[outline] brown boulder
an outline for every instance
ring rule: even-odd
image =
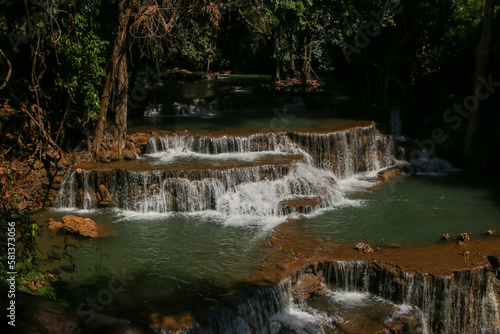
[[[183,313],[178,315],[172,316],[162,316],[158,313],[154,313],[149,316],[149,326],[157,331],[172,332],[180,332],[193,325],[195,320],[192,314],[188,313]]]
[[[133,133],[135,134],[128,135],[127,138],[132,143],[135,148],[135,152],[139,155],[147,152],[148,143],[151,136],[151,135],[144,133]]]
[[[97,226],[95,222],[88,218],[84,218],[72,215],[67,215],[63,217],[63,221],[62,228],[71,233],[78,234],[85,237],[90,237],[94,238],[100,236],[97,230]]]
[[[381,171],[377,174],[378,180],[379,182],[375,185],[371,187],[368,188],[368,190],[372,191],[380,188],[395,178],[402,175],[402,171],[400,170],[405,166],[403,165],[397,165],[399,166],[392,167]]]
[[[465,232],[467,233],[462,233],[457,236],[458,241],[465,242],[471,241],[470,240],[470,232]]]
[[[366,244],[362,242],[359,242],[354,248],[363,252],[364,253],[372,253],[374,252],[372,248],[369,244]]]

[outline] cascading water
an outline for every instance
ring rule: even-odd
[[[498,318],[497,301],[493,289],[493,275],[488,268],[482,268],[458,271],[449,276],[437,276],[403,272],[391,267],[363,262],[354,262],[341,261],[328,263],[323,269],[327,283],[339,289],[367,292],[397,303],[413,305],[422,312],[424,321],[424,332],[429,333],[440,330],[445,333],[500,333],[500,323]]]
[[[391,136],[381,136],[373,125],[326,133],[287,132],[215,137],[179,133],[149,139],[147,153],[135,161],[145,168],[109,167],[71,169],[62,184],[56,205],[62,208],[93,209],[102,206],[110,206],[141,213],[154,212],[195,212],[213,210],[227,217],[245,215],[255,217],[283,217],[290,213],[282,203],[298,202],[313,203],[314,208],[331,208],[345,200],[336,180],[345,179],[366,171],[375,171],[394,164],[394,144]],[[372,263],[339,261],[323,264],[315,272],[321,272],[325,283],[332,291],[357,292],[374,295],[399,305],[403,314],[406,306],[421,323],[420,330],[425,333],[500,333],[496,296],[492,284],[492,276],[486,268],[457,272],[450,276],[440,277],[413,273],[411,274]],[[197,318],[197,323],[186,332],[193,333],[274,333],[294,332],[320,333],[324,324],[334,329],[338,321],[323,314],[310,316],[310,310],[294,301],[291,294],[292,283],[286,280],[275,286],[256,289],[241,298],[215,310],[208,310]]]
[[[191,212],[214,210],[226,216],[247,215],[260,217],[267,216],[281,216],[293,211],[282,207],[283,202],[307,200],[314,202],[314,208],[327,208],[343,202],[344,198],[335,180],[339,178],[346,178],[365,171],[375,171],[394,163],[394,148],[390,137],[381,137],[373,124],[368,126],[321,134],[289,132],[253,134],[246,136],[229,136],[215,137],[178,133],[160,137],[154,137],[149,140],[147,154],[141,157],[142,161],[155,161],[155,167],[143,171],[129,170],[125,168],[70,171],[63,184],[56,203],[60,207],[73,207],[88,209],[111,205],[122,209],[140,212]],[[209,164],[200,168],[200,161],[226,161],[225,165],[215,167]],[[284,162],[275,159],[288,156],[293,158]],[[172,165],[183,159],[185,163],[180,166]],[[267,159],[264,163],[260,159]]]
[[[288,310],[291,298],[291,283],[287,280],[284,281],[274,286],[254,289],[256,290],[246,293],[242,300],[232,300],[227,302],[225,306],[216,310],[206,311],[199,317],[197,323],[183,332],[187,334],[237,333],[259,333],[266,334],[279,333],[275,330],[278,325],[272,317]]]
[[[317,273],[325,283],[326,298],[334,298],[342,303],[330,303],[330,309],[316,310],[301,302],[294,301],[292,295],[293,285],[288,278],[273,287],[263,288],[246,296],[245,300],[203,314],[199,323],[185,332],[188,333],[321,333],[343,333],[348,324],[352,330],[361,330],[353,324],[344,323],[340,315],[343,311],[339,307],[344,303],[353,304],[354,309],[362,309],[367,302],[382,305],[377,308],[393,314],[381,319],[380,325],[373,322],[371,326],[386,327],[386,332],[395,323],[407,333],[460,333],[495,334],[500,333],[500,323],[492,279],[492,274],[487,267],[456,272],[449,276],[436,276],[413,273],[406,273],[394,267],[359,261],[333,261],[306,267],[297,277],[311,271]]]

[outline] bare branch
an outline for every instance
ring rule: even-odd
[[[4,81],[0,87],[0,90],[2,90],[8,83],[10,79],[12,72],[12,66],[9,60],[1,49],[0,50],[0,55],[4,58],[8,68],[6,77],[5,77]]]

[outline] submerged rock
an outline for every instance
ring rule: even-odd
[[[363,252],[364,253],[373,253],[374,251],[370,245],[368,244],[362,243],[364,242],[359,242],[354,248]]]
[[[293,286],[292,291],[292,295],[295,299],[302,300],[308,299],[312,295],[320,295],[325,293],[323,287],[322,281],[320,277],[311,273],[307,273],[300,275],[296,282]]]
[[[179,315],[173,316],[163,316],[157,313],[154,313],[149,316],[149,326],[153,329],[157,331],[166,332],[178,332],[183,330],[193,325],[195,321],[194,316],[190,313],[183,313]]]
[[[470,241],[470,232],[465,232],[467,233],[462,233],[457,236],[458,241],[461,242],[466,242]]]
[[[377,175],[377,176],[379,183],[373,186],[368,188],[368,190],[372,191],[380,188],[389,182],[393,179],[403,174],[401,170],[407,166],[405,165],[399,165],[394,167],[393,167],[380,171]]]

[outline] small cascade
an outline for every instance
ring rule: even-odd
[[[347,178],[361,172],[378,170],[393,164],[394,150],[393,142],[391,137],[383,137],[379,135],[376,127],[373,125],[368,127],[358,127],[342,131],[324,134],[304,133],[298,133],[292,132],[288,134],[293,142],[297,143],[301,147],[311,154],[314,164],[319,168],[333,171],[336,176],[340,178]]]
[[[287,132],[255,134],[247,136],[227,136],[217,137],[183,134],[174,134],[163,137],[154,137],[149,140],[148,153],[155,153],[161,152],[184,153],[193,152],[205,154],[216,154],[236,152],[243,153],[268,151],[303,154],[310,159],[310,163],[320,169],[332,171],[339,178],[347,178],[361,172],[378,170],[393,165],[395,161],[394,156],[394,143],[391,136],[380,136],[374,124],[364,127],[359,127],[328,133],[313,133]]]
[[[204,312],[195,325],[184,332],[189,333],[304,333],[343,332],[345,326],[335,312],[342,312],[334,308],[325,313],[293,299],[293,292],[300,277],[314,272],[324,281],[327,294],[358,299],[371,298],[371,303],[380,303],[380,308],[393,313],[376,326],[384,326],[389,333],[393,325],[405,332],[414,333],[460,333],[495,334],[500,333],[500,322],[493,282],[493,275],[488,268],[481,268],[459,271],[449,276],[437,276],[403,272],[398,268],[374,262],[370,263],[359,261],[333,261],[309,266],[296,274],[296,280],[286,279],[272,287],[261,288],[245,295],[243,300],[234,300],[224,305],[230,305]]]
[[[260,288],[246,294],[239,299],[226,301],[225,306],[214,310],[208,310],[204,312],[199,316],[195,325],[185,330],[184,333],[189,334],[195,334],[237,333],[260,333],[264,334],[279,333],[280,324],[272,318],[273,316],[287,310],[290,305],[291,297],[291,286],[290,281],[285,280],[275,286]]]
[[[169,152],[192,152],[204,154],[216,154],[237,152],[242,153],[266,151],[286,151],[286,147],[290,145],[287,138],[275,133],[255,134],[244,137],[242,136],[228,136],[216,137],[186,134],[182,133],[174,133],[174,134],[162,137],[154,137],[149,139],[148,153]]]
[[[450,276],[438,276],[410,273],[406,273],[389,266],[359,262],[338,261],[329,263],[322,267],[327,284],[342,290],[367,292],[397,303],[412,305],[420,309],[425,320],[424,332],[431,333],[440,330],[445,333],[500,333],[500,325],[496,299],[493,289],[493,276],[488,268],[482,268],[459,271]]]
[[[77,199],[76,192],[77,194],[76,183],[76,169],[70,169],[65,176],[55,201],[54,205],[60,208],[70,208],[83,207],[77,204],[76,197]]]
[[[434,153],[425,150],[421,151],[413,151],[410,155],[410,163],[415,167],[417,174],[438,175],[449,174],[447,173],[459,171],[459,169],[454,168],[452,164],[447,160],[442,159],[436,156]]]
[[[342,196],[331,173],[320,171],[303,164],[291,165],[268,165],[218,170],[184,170],[130,171],[121,169],[99,170],[86,170],[79,173],[72,171],[63,185],[63,191],[74,193],[75,189],[81,189],[73,196],[60,196],[58,201],[59,207],[80,207],[87,210],[105,206],[101,203],[109,203],[119,208],[139,212],[192,212],[208,210],[215,210],[228,216],[235,215],[276,216],[282,215],[279,205],[280,202],[296,196],[313,196],[321,194],[321,207],[330,207],[341,201]]]

